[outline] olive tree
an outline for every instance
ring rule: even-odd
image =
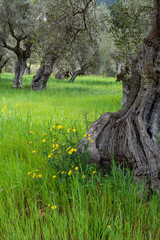
[[[39,47],[42,54],[42,58],[41,65],[37,73],[34,77],[31,85],[34,90],[39,90],[45,88],[50,75],[51,75],[54,63],[56,62],[58,58],[61,58],[70,47],[75,40],[78,35],[88,30],[90,24],[96,20],[92,17],[92,20],[90,17],[90,11],[93,11],[94,0],[79,1],[67,0],[57,0],[53,1],[49,0],[44,1],[40,0],[41,1],[37,1],[37,18],[36,16],[37,29],[36,42],[38,42]]]
[[[117,67],[117,81],[122,81],[123,87],[123,96],[122,103],[123,105],[126,101],[129,93],[131,81],[131,64],[132,60],[138,53],[142,44],[144,37],[146,37],[151,27],[152,21],[153,0],[148,0],[144,1],[140,0],[129,0],[125,1],[119,0],[110,7],[111,15],[111,31],[114,41],[115,45],[117,49],[112,55],[112,56],[116,63]]]
[[[143,178],[152,189],[160,188],[160,180],[159,176],[160,172],[160,150],[158,126],[158,121],[160,113],[160,44],[159,46],[160,38],[160,0],[155,0],[154,13],[154,20],[152,28],[148,36],[144,39],[142,47],[136,58],[132,61],[131,74],[131,86],[130,93],[122,109],[115,113],[105,113],[96,121],[91,126],[87,133],[91,135],[92,142],[88,142],[88,138],[83,138],[79,146],[79,153],[87,149],[93,162],[99,163],[106,167],[111,164],[112,157],[119,164],[123,163],[128,165],[134,172],[135,177],[141,182]]]
[[[24,72],[26,68],[26,62],[29,57],[30,57],[31,53],[31,49],[32,43],[31,39],[32,25],[32,3],[28,1],[24,0],[0,0],[0,9],[1,13],[0,18],[0,46],[7,49],[15,54],[16,58],[15,75],[13,86],[15,88],[22,88],[22,79]]]

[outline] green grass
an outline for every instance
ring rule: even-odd
[[[24,90],[16,90],[11,88],[14,75],[3,74],[0,81],[0,190],[0,223],[0,239],[27,240],[38,239],[51,240],[61,239],[86,240],[103,240],[110,239],[116,240],[160,239],[160,215],[159,210],[160,204],[158,196],[154,194],[149,200],[145,200],[143,187],[140,194],[138,186],[131,181],[132,177],[130,172],[125,173],[114,165],[110,174],[102,177],[96,167],[88,164],[87,153],[79,157],[76,152],[69,154],[68,147],[75,149],[91,123],[106,111],[114,112],[121,108],[122,86],[116,82],[114,78],[109,78],[93,76],[86,76],[77,78],[74,84],[70,84],[66,81],[62,81],[51,78],[45,91],[33,92],[29,87],[33,76],[24,76]],[[62,130],[57,130],[60,125],[64,126]]]

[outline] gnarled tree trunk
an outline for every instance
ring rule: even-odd
[[[112,157],[118,163],[125,163],[133,169],[136,177],[140,182],[144,179],[150,183],[150,187],[160,189],[160,150],[158,126],[158,121],[160,114],[160,0],[155,0],[155,5],[156,19],[153,27],[149,35],[145,40],[139,55],[133,60],[131,72],[132,72],[130,92],[126,103],[121,110],[115,113],[106,113],[101,116],[100,119],[94,122],[87,133],[91,135],[92,142],[87,139],[89,138],[83,138],[79,146],[79,153],[84,152],[85,145],[93,162],[100,163],[106,167],[111,163]]]
[[[85,64],[81,67],[81,69],[74,71],[71,78],[69,79],[69,83],[75,82],[73,81],[75,80],[77,76],[81,75],[85,75],[84,74],[87,68],[89,68],[89,65]]]
[[[32,89],[37,90],[41,90],[47,87],[46,86],[46,85],[51,74],[53,69],[53,66],[55,62],[57,59],[57,57],[56,56],[52,54],[53,55],[49,55],[47,54],[44,58],[41,63],[41,65],[38,71],[38,72],[33,78],[31,85]]]

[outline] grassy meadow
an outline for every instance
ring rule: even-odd
[[[114,162],[110,173],[102,177],[96,166],[88,164],[87,153],[77,155],[76,149],[79,142],[86,132],[92,122],[105,112],[115,112],[121,108],[122,87],[120,83],[115,83],[115,79],[109,77],[85,76],[77,78],[73,84],[69,84],[67,80],[61,81],[51,77],[46,90],[34,92],[30,88],[31,76],[25,75],[23,81],[24,88],[20,90],[12,89],[13,75],[3,73],[0,80],[0,239],[13,240],[81,240],[119,240],[160,239],[160,200],[155,192],[149,199],[145,198],[143,187],[138,195],[139,187],[133,182],[130,171],[124,172],[115,166]],[[87,136],[90,142],[93,136]]]

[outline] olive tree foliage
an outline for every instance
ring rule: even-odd
[[[7,49],[15,54],[16,60],[15,73],[15,77],[13,85],[14,88],[22,88],[22,79],[26,66],[26,62],[29,57],[30,57],[31,53],[31,47],[32,45],[31,36],[33,28],[32,15],[32,4],[30,1],[22,0],[0,0],[0,44],[1,48],[3,48]]]
[[[94,12],[95,0],[84,0],[86,1],[78,0],[54,0],[56,1],[47,0],[46,1],[40,0],[36,1],[37,11],[35,22],[36,22],[36,36],[35,40],[38,44],[37,49],[41,54],[42,61],[38,73],[34,77],[31,85],[33,89],[38,90],[45,88],[50,75],[52,73],[53,65],[59,57],[60,58],[68,51],[78,35],[83,35],[83,32],[90,30],[90,26],[96,22],[96,20],[91,12]]]
[[[111,48],[113,51],[113,39],[109,31],[109,21],[110,16],[109,11],[105,5],[95,6],[93,13],[94,19],[96,15],[96,24],[90,30],[78,35],[73,43],[66,53],[65,57],[69,64],[72,70],[72,75],[68,82],[74,82],[75,78],[79,75],[83,75],[87,71],[93,74],[103,74],[107,73],[109,74],[113,74],[114,70],[113,66],[111,62],[115,63],[111,58]]]
[[[123,86],[123,94],[122,105],[126,102],[130,89],[131,79],[131,63],[139,51],[144,38],[146,37],[151,28],[152,20],[153,0],[125,0],[119,0],[110,7],[111,15],[111,31],[114,41],[115,45],[117,49],[112,55],[112,56],[116,63],[117,67],[117,80],[120,81],[122,80]]]

